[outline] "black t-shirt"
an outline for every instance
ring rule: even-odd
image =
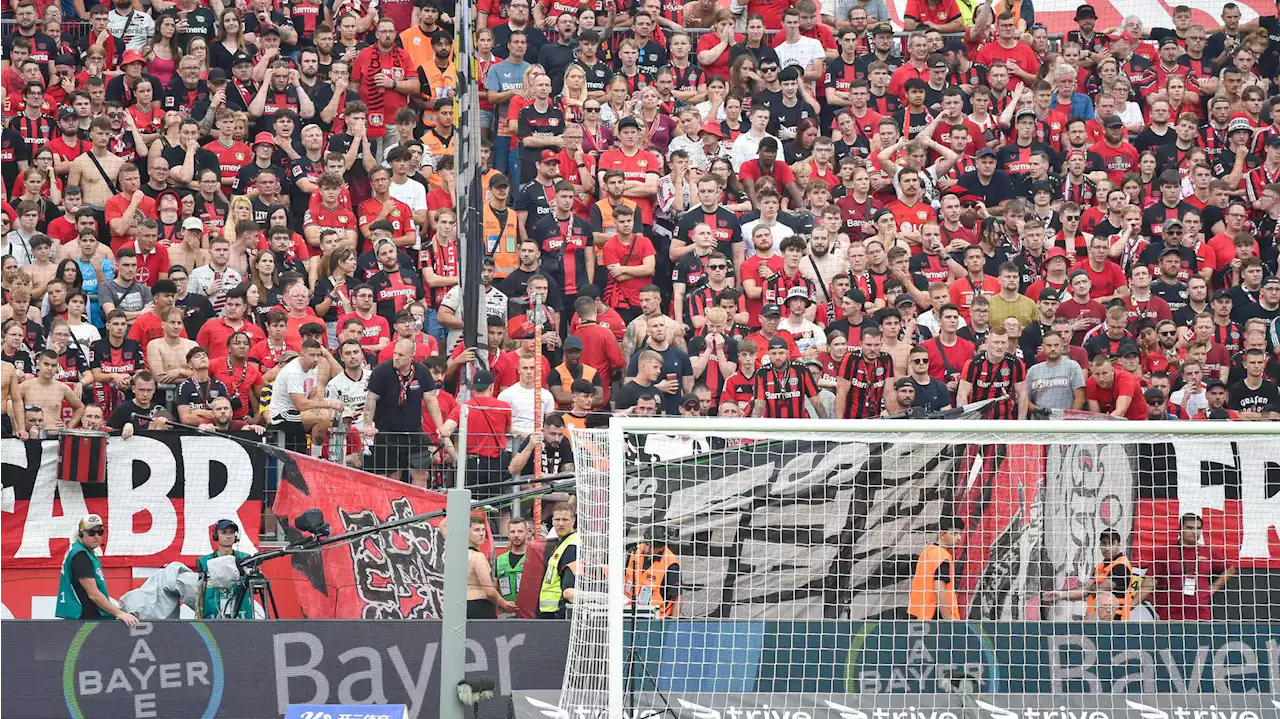
[[[18,162],[29,162],[31,158],[30,148],[20,133],[12,128],[4,127],[0,141],[0,180],[4,182],[4,187],[12,193],[20,171],[18,166]],[[22,188],[17,188],[20,193]]]
[[[938,412],[952,403],[951,394],[945,383],[938,379],[931,377],[927,383],[923,384],[918,382],[913,378],[909,378],[915,389],[915,398],[912,406],[923,408],[928,412]]]
[[[614,396],[614,404],[617,410],[623,410],[634,406],[639,398],[647,396],[655,396],[661,406],[662,394],[655,386],[644,386],[630,380],[623,385]]]
[[[1264,377],[1259,387],[1255,389],[1248,387],[1245,380],[1236,383],[1230,387],[1227,408],[1239,411],[1252,411],[1257,412],[1280,411],[1280,390],[1274,382]]]
[[[180,29],[177,34],[177,39],[185,53],[190,41],[196,37],[202,37],[211,43],[216,35],[217,22],[216,17],[210,8],[198,6],[192,10],[184,12],[179,9],[177,12],[180,18],[185,18],[186,23],[185,28]],[[178,27],[182,27],[180,19]]]
[[[533,136],[561,136],[564,130],[565,120],[563,111],[558,108],[554,102],[550,102],[545,111],[539,111],[534,104],[530,104],[521,109],[518,118],[517,138],[527,138]],[[519,155],[522,167],[528,168],[531,174],[537,174],[535,165],[544,150],[555,148],[531,147],[521,142],[519,149]]]
[[[1136,135],[1132,141],[1135,148],[1141,153],[1151,149],[1157,149],[1161,147],[1175,145],[1177,137],[1175,132],[1171,126],[1166,128],[1166,132],[1162,135],[1155,133],[1149,125],[1141,132]]]
[[[219,380],[211,379],[204,382],[197,382],[193,377],[183,381],[178,390],[176,406],[188,406],[192,409],[197,410],[211,409],[211,401],[218,397],[230,397],[229,393],[224,383]]]
[[[218,157],[211,151],[202,147],[196,150],[193,162],[193,176],[197,178],[202,170],[209,169],[220,173],[220,163]],[[186,150],[180,146],[174,146],[162,150],[162,158],[169,163],[170,167],[182,167],[186,157]]]
[[[544,442],[541,457],[541,475],[556,474],[562,472],[566,467],[574,462],[572,447],[567,436],[563,436],[558,443],[553,444]],[[519,473],[519,477],[533,475],[534,463],[532,456]],[[519,447],[522,452],[531,440],[526,438]]]
[[[400,375],[389,359],[375,367],[369,376],[368,391],[378,396],[374,419],[375,425],[380,432],[421,432],[424,393],[436,390],[436,384],[423,363],[414,362],[407,376]]]
[[[70,566],[72,587],[81,606],[81,613],[79,619],[84,620],[97,620],[106,618],[98,607],[90,598],[88,593],[79,581],[83,579],[89,579],[96,582],[96,573],[91,559],[86,552],[80,552],[73,558]]]
[[[975,170],[962,175],[950,191],[959,196],[962,200],[967,196],[972,196],[983,202],[985,206],[992,207],[1015,196],[1016,192],[1012,182],[1008,174],[1000,170],[996,171],[987,185],[982,185]]]
[[[186,297],[176,301],[175,306],[182,310],[184,327],[189,337],[196,337],[206,321],[212,318],[215,314],[212,306],[208,298],[189,292]],[[185,268],[189,271],[193,268]]]
[[[121,430],[125,424],[132,423],[136,430],[144,430],[148,428],[152,420],[153,413],[161,408],[153,402],[151,406],[144,409],[138,406],[135,400],[130,400],[115,408],[105,423],[114,430]]]

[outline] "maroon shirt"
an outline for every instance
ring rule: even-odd
[[[1152,560],[1152,569],[1157,585],[1153,598],[1157,610],[1163,620],[1212,620],[1212,600],[1210,591],[1213,578],[1227,569],[1224,557],[1203,546],[1189,547],[1175,544],[1157,549]]]

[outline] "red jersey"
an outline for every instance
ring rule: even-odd
[[[1097,153],[1103,160],[1103,169],[1107,174],[1109,179],[1118,186],[1121,182],[1125,174],[1137,171],[1139,160],[1139,154],[1136,148],[1128,142],[1122,141],[1119,147],[1112,148],[1103,138],[1089,148],[1090,152]]]
[[[907,205],[899,200],[889,204],[888,208],[893,215],[899,231],[905,233],[918,232],[923,224],[937,222],[936,214],[933,209],[927,202],[919,201],[912,205]],[[917,245],[912,247],[912,254],[919,254],[921,248]]]
[[[612,148],[604,152],[600,157],[597,164],[597,172],[603,173],[609,170],[618,170],[623,172],[629,181],[644,182],[648,175],[661,175],[662,163],[659,157],[651,151],[641,150],[629,155],[620,148]],[[653,197],[631,197],[639,209],[643,223],[650,227],[654,224]]]
[[[232,399],[233,409],[233,418],[242,419],[248,417],[252,389],[263,384],[262,373],[259,368],[247,362],[240,365],[234,365],[228,357],[225,362],[211,362],[209,367],[210,377],[223,383]]]
[[[392,334],[387,320],[378,314],[372,314],[368,319],[354,312],[349,314],[340,313],[338,323],[339,329],[349,317],[355,317],[361,322],[362,328],[359,340],[362,347],[369,348],[375,346],[384,338],[391,338]]]
[[[368,108],[368,136],[372,138],[385,136],[387,125],[393,123],[396,112],[407,105],[408,99],[404,93],[378,87],[373,78],[380,74],[398,81],[416,77],[418,68],[411,56],[402,47],[394,46],[390,52],[383,53],[376,44],[364,48],[357,55],[351,67],[351,79],[358,83],[360,96]],[[383,16],[396,18],[401,14],[412,13],[413,3],[397,0],[393,3],[385,3],[381,8]],[[411,24],[406,15],[403,28],[397,19],[397,32],[401,32]]]
[[[1127,420],[1136,421],[1147,420],[1148,408],[1139,379],[1125,370],[1115,367],[1114,372],[1115,378],[1110,388],[1103,388],[1098,385],[1096,378],[1092,377],[1086,380],[1086,399],[1098,402],[1101,412],[1108,414],[1116,410],[1118,398],[1128,396],[1132,398],[1124,416]]]
[[[242,332],[248,334],[252,342],[265,341],[265,334],[261,328],[246,320],[242,320],[240,327],[234,329],[227,325],[225,318],[217,317],[206,322],[201,328],[196,339],[197,344],[208,349],[211,362],[227,355],[227,341],[234,332]]]
[[[615,264],[630,266],[639,265],[648,257],[657,255],[649,239],[641,235],[633,234],[629,245],[623,243],[617,235],[612,236],[603,247],[600,264],[606,267]],[[653,281],[652,277],[634,277],[618,281],[610,275],[604,296],[605,302],[615,309],[640,307],[639,290]]]
[[[240,170],[252,161],[253,156],[251,148],[245,142],[235,142],[229,147],[225,146],[219,141],[214,140],[205,145],[203,149],[208,150],[218,158],[220,174],[220,178],[224,184],[229,180],[234,182]]]
[[[298,343],[290,343],[287,338],[283,339],[280,345],[274,346],[265,338],[253,344],[247,357],[248,361],[256,365],[264,373],[273,369],[279,365],[282,358],[287,351],[298,351],[299,347]]]
[[[337,208],[329,209],[321,205],[316,209],[309,209],[304,213],[303,225],[304,229],[310,227],[318,227],[321,231],[329,229],[337,231],[341,237],[345,237],[346,230],[356,230],[356,213],[349,208],[339,204]]]
[[[116,194],[107,200],[105,207],[105,218],[109,226],[111,221],[122,217],[131,203],[130,199],[121,194]],[[155,199],[144,196],[135,211],[135,222],[145,218],[158,219]],[[114,252],[118,252],[120,248],[133,240],[129,235],[118,235],[111,233],[111,247]]]
[[[1109,260],[1105,260],[1102,270],[1095,270],[1087,259],[1078,262],[1071,268],[1070,272],[1081,270],[1088,274],[1092,282],[1090,297],[1094,299],[1114,295],[1118,288],[1125,286],[1126,282],[1123,270],[1115,263]]]
[[[399,237],[410,234],[415,230],[412,221],[412,210],[408,205],[390,196],[387,200],[394,206],[383,219],[391,223],[393,227],[393,237]],[[367,227],[377,219],[383,208],[383,203],[374,196],[360,203],[356,214],[358,225],[362,227]]]

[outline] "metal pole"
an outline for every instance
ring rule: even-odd
[[[467,451],[469,406],[465,401],[459,405],[459,422],[457,452],[454,487],[458,489],[464,488],[466,484],[466,467]]]
[[[466,719],[465,708],[459,700],[456,691],[457,684],[465,678],[467,631],[466,604],[466,592],[469,546],[470,502],[471,492],[464,487],[447,490],[447,525],[445,541],[444,611],[441,647],[440,693],[438,712],[439,719]]]

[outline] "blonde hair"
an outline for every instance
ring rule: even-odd
[[[234,245],[238,237],[235,228],[237,222],[230,219],[235,216],[235,211],[241,206],[248,208],[250,220],[252,218],[253,212],[252,201],[245,195],[233,195],[228,202],[227,220],[223,227],[222,236]]]
[[[565,98],[580,104],[584,103],[588,98],[588,92],[586,84],[587,77],[585,71],[580,65],[574,64],[570,64],[565,70],[563,75],[562,94]],[[567,82],[568,77],[572,72],[576,72],[582,75],[583,83],[577,97],[570,97]]]

